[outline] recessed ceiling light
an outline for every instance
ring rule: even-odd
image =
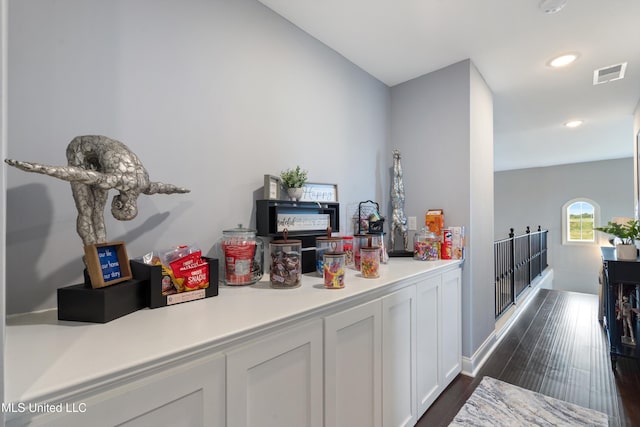
[[[580,56],[576,53],[567,53],[569,54],[564,54],[554,58],[549,61],[548,65],[554,68],[564,67],[572,63]]]
[[[582,120],[573,120],[565,123],[564,125],[569,128],[575,128],[580,126],[584,123],[583,122]]]

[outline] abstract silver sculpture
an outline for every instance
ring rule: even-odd
[[[399,150],[393,149],[393,176],[391,193],[392,215],[392,221],[391,225],[389,251],[394,253],[395,249],[395,236],[398,231],[401,233],[403,239],[404,251],[408,251],[408,233],[407,218],[404,212],[404,204],[405,198],[403,180],[403,174],[400,160],[401,158]]]
[[[106,229],[104,221],[104,209],[106,205],[109,190],[113,189],[120,192],[112,198],[111,213],[118,220],[130,220],[138,216],[137,199],[140,194],[162,194],[187,193],[191,190],[164,183],[150,181],[148,173],[137,156],[123,143],[104,136],[87,135],[74,138],[69,144],[66,151],[68,166],[52,166],[9,159],[5,159],[6,163],[24,171],[48,175],[71,183],[72,192],[78,213],[76,229],[85,246],[93,244],[106,242]]]

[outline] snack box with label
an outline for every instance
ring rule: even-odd
[[[426,212],[425,219],[425,226],[432,232],[437,234],[435,235],[441,236],[444,225],[444,214],[442,209],[431,209]]]

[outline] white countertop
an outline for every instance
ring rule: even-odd
[[[144,309],[104,324],[58,321],[56,310],[7,318],[5,360],[5,402],[20,402],[49,400],[78,388],[145,365],[205,349],[210,349],[269,326],[304,316],[308,313],[327,309],[332,305],[359,297],[418,275],[456,268],[461,261],[415,261],[410,258],[391,258],[388,264],[381,266],[381,277],[377,279],[365,279],[356,271],[348,269],[344,289],[324,289],[322,278],[312,273],[303,275],[301,287],[290,289],[271,289],[268,274],[259,282],[254,285],[238,287],[220,286],[219,296],[157,309]]]

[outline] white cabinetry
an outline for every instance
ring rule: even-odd
[[[459,268],[420,281],[417,285],[417,370],[418,418],[424,413],[438,396],[457,375],[461,370],[461,273]]]
[[[337,427],[343,426],[347,427],[356,426],[380,427],[382,414],[381,407],[381,303],[380,299],[325,317],[325,416],[326,426]]]
[[[396,427],[413,425],[461,370],[461,280],[459,261],[418,262],[408,259],[396,259],[383,267],[380,279],[365,279],[350,270],[346,288],[327,292],[316,277],[304,276],[300,287],[280,293],[267,286],[245,287],[221,287],[219,297],[157,310],[143,310],[104,325],[80,324],[74,327],[36,314],[16,321],[7,328],[8,389],[3,406],[8,427],[27,425],[57,427],[90,426],[279,427]],[[8,407],[35,402],[62,405],[61,414],[51,408],[41,411]],[[195,319],[201,326],[184,330],[185,319]],[[114,349],[126,349],[115,356]]]
[[[255,339],[227,353],[227,425],[235,427],[321,427],[323,423],[323,410],[322,321],[317,319],[312,321]]]
[[[76,401],[57,404],[54,408],[42,408],[41,412],[46,412],[32,419],[18,418],[7,422],[6,427],[28,425],[33,426],[64,427],[108,426],[139,427],[167,425],[189,427],[225,427],[225,364],[224,355],[218,354],[178,366]],[[27,406],[24,414],[38,412],[35,406],[31,408]]]
[[[442,300],[441,305],[442,317],[441,340],[441,370],[443,377],[444,388],[461,372],[462,361],[461,360],[461,342],[462,338],[461,325],[461,271],[457,269],[452,271],[447,272],[442,275]]]
[[[439,351],[440,347],[439,339],[441,324],[441,288],[442,280],[440,275],[418,282],[417,289],[417,395],[418,414],[423,414],[438,396],[442,388],[439,365],[440,365]]]
[[[413,426],[417,422],[416,403],[416,285],[411,285],[382,298],[382,315],[383,335],[382,339],[383,381],[383,427]]]

